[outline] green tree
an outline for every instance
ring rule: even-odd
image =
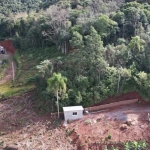
[[[40,65],[37,65],[36,68],[37,68],[39,73],[40,73],[42,77],[47,78],[51,76],[53,71],[53,65],[51,61],[49,60],[43,60],[45,61],[41,61]]]
[[[137,49],[139,52],[141,49],[141,48],[145,43],[145,41],[138,36],[135,36],[134,38],[133,36],[128,46],[132,51],[133,52]]]
[[[71,46],[75,49],[83,48],[84,47],[83,38],[81,34],[76,31],[74,31],[72,37],[70,41]]]
[[[90,29],[90,34],[86,36],[84,36],[85,40],[85,48],[83,56],[86,58],[85,63],[86,64],[88,65],[86,66],[88,71],[86,71],[90,74],[88,74],[90,78],[93,78],[98,79],[97,82],[99,86],[100,82],[100,77],[104,72],[105,69],[107,65],[107,63],[104,58],[104,52],[105,50],[103,46],[103,40],[102,42],[101,37],[94,28],[94,27],[91,26]]]
[[[47,89],[48,91],[52,91],[56,94],[57,102],[58,116],[59,119],[59,94],[63,93],[61,92],[66,92],[66,86],[67,78],[62,76],[61,73],[53,73],[53,76],[47,80],[48,85]]]
[[[112,31],[115,30],[116,25],[117,27],[117,22],[116,22],[112,20],[106,15],[100,15],[100,16],[96,21],[95,19],[94,27],[98,33],[102,38],[105,37],[106,37],[111,34]]]

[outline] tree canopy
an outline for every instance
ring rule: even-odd
[[[42,98],[44,94],[50,102],[55,96],[53,92],[47,92],[47,88],[58,92],[60,87],[66,90],[66,93],[62,95],[60,103],[60,110],[63,106],[72,105],[79,105],[88,106],[98,102],[110,96],[133,91],[139,92],[146,100],[150,99],[149,90],[150,72],[150,5],[149,1],[145,1],[139,0],[135,1],[131,0],[109,0],[105,1],[101,0],[52,0],[48,1],[42,0],[6,0],[4,1],[0,0],[0,38],[3,39],[11,38],[21,55],[27,51],[33,51],[33,55],[39,51],[45,57],[39,56],[41,63],[37,66],[39,73],[35,77],[35,84],[38,96]],[[66,89],[65,78],[63,81],[62,79],[64,75],[67,79],[67,89]],[[47,55],[46,51],[50,51],[51,52]],[[52,73],[56,71],[56,75]],[[58,80],[59,82],[54,82]]]

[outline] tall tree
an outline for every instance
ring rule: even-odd
[[[145,41],[138,36],[134,36],[136,37],[132,37],[132,39],[129,44],[128,46],[132,51],[133,52],[137,49],[139,52],[141,49],[141,48],[145,43]]]
[[[90,79],[91,77],[96,79],[98,74],[98,82],[97,82],[99,85],[100,81],[100,75],[102,75],[107,65],[107,63],[104,59],[104,52],[105,50],[103,46],[103,41],[102,43],[101,37],[94,28],[94,27],[91,26],[90,29],[90,34],[86,36],[84,36],[85,40],[84,57],[86,58],[85,62],[86,61],[87,66],[86,66],[89,71],[85,71],[88,72],[90,75]]]
[[[59,98],[58,94],[61,94],[62,92],[66,92],[66,86],[67,78],[62,76],[61,73],[53,73],[53,76],[47,80],[48,85],[47,89],[48,91],[52,91],[56,94],[57,102],[58,117],[59,119]]]
[[[102,16],[98,17],[99,18],[95,20],[94,27],[98,33],[102,38],[106,37],[111,34],[112,31],[116,30],[117,24],[118,23],[112,20],[106,15],[100,15]]]
[[[66,54],[67,52],[68,46],[67,48],[68,36],[69,36],[68,33],[69,27],[71,26],[71,22],[69,22],[67,18],[68,14],[68,12],[67,8],[62,8],[59,6],[53,5],[55,6],[52,6],[48,9],[47,10],[45,14],[46,18],[47,16],[47,20],[46,24],[50,27],[47,30],[42,32],[43,36],[47,38],[47,40],[51,41],[52,42],[60,49],[61,49],[62,53]]]

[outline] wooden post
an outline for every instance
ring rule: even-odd
[[[13,82],[14,84],[14,65],[12,61],[12,70]]]

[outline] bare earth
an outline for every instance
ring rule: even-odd
[[[86,149],[91,148],[91,150],[95,150],[97,147],[95,143],[106,142],[104,143],[117,142],[122,142],[144,139],[150,144],[150,125],[147,115],[150,110],[150,105],[133,104],[129,106],[125,106],[119,107],[113,109],[87,115],[83,119],[75,121],[71,123],[66,127],[63,126],[63,120],[61,123],[57,120],[52,119],[49,114],[42,116],[38,114],[32,110],[32,103],[31,99],[34,93],[30,92],[18,97],[13,97],[7,100],[0,103],[0,150],[8,146],[14,148],[18,148],[18,150],[71,150]],[[121,129],[121,126],[127,122],[127,121],[131,123],[126,129]],[[110,133],[112,139],[108,140],[107,138]],[[67,131],[74,131],[71,134]],[[101,150],[104,150],[102,146]]]
[[[23,95],[18,97],[14,97],[3,102],[0,102],[0,150],[7,147],[15,148],[19,150],[72,150],[74,149],[72,144],[70,144],[71,138],[67,137],[65,129],[57,120],[52,120],[54,119],[50,118],[50,114],[42,116],[37,114],[36,112],[32,110],[31,96],[32,98],[33,94],[31,93],[27,93]]]
[[[121,143],[129,141],[133,141],[146,140],[149,144],[150,146],[150,123],[148,120],[148,113],[150,113],[150,105],[132,104],[133,105],[128,105],[104,111],[98,113],[90,114],[84,117],[83,119],[76,121],[73,122],[68,125],[69,130],[75,129],[71,136],[81,149],[90,149],[94,150],[99,148],[103,150],[105,144],[102,143],[114,143],[114,145],[117,143]],[[111,135],[111,139],[108,139],[108,135]],[[119,150],[123,150],[121,147]],[[149,147],[148,150],[150,149]]]

